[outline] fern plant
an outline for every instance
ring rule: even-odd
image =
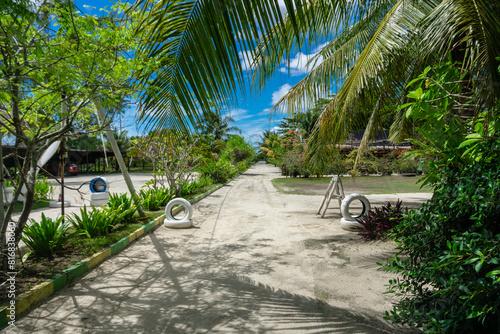
[[[74,228],[78,231],[85,235],[89,238],[94,238],[106,234],[113,228],[116,223],[116,215],[112,214],[111,216],[108,212],[98,209],[93,209],[89,212],[85,206],[80,209],[80,215],[74,213],[70,216],[68,218]]]
[[[132,198],[128,198],[126,194],[118,195],[120,194],[111,194],[108,202],[103,208],[104,211],[108,213],[109,216],[114,216],[114,220],[115,224],[133,221],[133,217],[137,210]]]
[[[38,223],[35,219],[30,219],[31,224],[27,225],[24,229],[22,239],[25,244],[29,247],[30,251],[28,255],[32,253],[37,256],[44,257],[53,257],[54,252],[61,250],[68,241],[76,236],[79,232],[78,231],[70,232],[71,227],[68,223],[63,223],[63,217],[53,220],[52,218],[48,218],[42,213],[41,219]]]
[[[141,205],[145,210],[152,211],[158,211],[162,207],[166,206],[166,205],[174,196],[171,190],[162,186],[158,188],[151,188],[141,189],[139,195],[141,199]]]

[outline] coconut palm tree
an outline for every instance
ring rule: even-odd
[[[138,33],[142,34],[144,43],[141,52],[156,60],[157,67],[145,67],[137,76],[148,82],[148,88],[140,99],[141,123],[146,126],[173,128],[186,132],[200,122],[201,114],[209,112],[214,102],[218,106],[236,104],[237,98],[237,90],[244,87],[244,73],[240,58],[240,51],[255,49],[263,31],[276,29],[276,24],[283,21],[283,15],[279,0],[240,0],[220,1],[204,0],[170,1],[138,0],[136,6],[142,7],[144,16]],[[307,2],[303,0],[284,0],[287,9],[292,10],[295,2]],[[243,56],[250,62],[246,52]]]
[[[408,93],[407,85],[429,65],[450,58],[458,63],[465,78],[464,82],[474,99],[475,110],[461,108],[465,118],[474,116],[478,110],[491,110],[500,96],[500,78],[497,70],[499,63],[495,58],[500,54],[500,7],[496,0],[421,0],[379,0],[375,1],[310,1],[309,6],[304,9],[304,16],[315,18],[300,26],[302,35],[318,42],[320,36],[328,41],[310,62],[314,69],[273,107],[294,114],[306,104],[311,103],[333,90],[337,84],[342,83],[334,99],[323,111],[310,145],[312,156],[328,143],[342,142],[352,128],[367,127],[362,143],[364,147],[386,119],[388,114],[392,116],[391,137],[395,142],[411,136],[411,124],[404,116],[405,110],[394,111],[394,106],[403,104]],[[256,69],[253,77],[263,85],[279,64],[286,60],[287,50],[293,50],[294,44],[285,45],[281,42],[279,33],[271,31],[261,45],[255,59]],[[368,110],[368,118],[361,115]]]
[[[219,140],[226,139],[228,134],[236,132],[241,134],[241,130],[235,126],[230,126],[230,123],[235,122],[235,119],[228,115],[222,115],[219,110],[212,110],[205,111],[202,116],[199,124],[195,126],[202,136],[211,138],[211,140]]]
[[[278,156],[281,152],[280,147],[280,141],[278,133],[274,131],[268,130],[264,130],[261,136],[261,141],[262,142],[258,143],[260,151],[265,153],[266,159],[272,163],[277,163]]]
[[[254,65],[253,81],[260,87],[296,52],[309,43],[327,42],[312,60],[313,70],[280,100],[275,108],[293,114],[321,97],[330,94],[340,85],[335,97],[322,112],[317,130],[312,137],[313,147],[320,147],[343,140],[358,120],[367,120],[358,113],[370,110],[363,144],[373,135],[384,117],[393,113],[392,140],[404,139],[411,133],[409,123],[404,117],[404,111],[396,112],[391,108],[404,102],[408,83],[428,65],[442,60],[451,55],[452,59],[461,63],[478,100],[475,104],[485,108],[491,108],[500,95],[500,79],[495,58],[500,55],[500,7],[495,0],[283,0],[288,14],[284,18],[278,0],[177,1],[163,2],[141,0],[145,15],[141,32],[145,34],[143,52],[156,59],[159,66],[155,71],[141,73],[143,80],[152,78],[150,88],[145,94],[142,105],[142,121],[148,124],[186,129],[200,120],[200,109],[204,114],[210,110],[210,103],[227,104],[236,101],[235,91],[244,85],[240,55],[249,55],[246,60]]]

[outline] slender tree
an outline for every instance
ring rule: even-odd
[[[70,135],[102,130],[92,126],[89,121],[94,112],[92,103],[97,97],[107,104],[113,104],[116,97],[122,97],[124,90],[131,90],[130,73],[134,60],[124,55],[125,47],[130,47],[135,39],[128,26],[111,15],[99,18],[84,15],[76,11],[71,2],[44,2],[32,10],[25,6],[25,11],[16,9],[25,2],[14,2],[9,6],[0,8],[0,100],[5,107],[0,113],[0,130],[15,139],[15,149],[23,147],[25,153],[21,155],[16,149],[12,157],[18,172],[13,202],[7,208],[0,231],[0,251],[6,265],[6,231],[8,226],[14,226],[13,235],[8,239],[17,245],[30,213],[34,199],[34,186],[40,157],[50,145]],[[19,218],[13,219],[14,206],[22,192],[24,197],[24,206]],[[100,124],[104,127],[109,125],[110,120],[106,119]],[[123,12],[124,5],[116,4]]]

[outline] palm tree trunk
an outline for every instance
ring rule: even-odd
[[[101,122],[104,126],[104,130],[105,130],[112,149],[129,191],[138,209],[138,211],[141,217],[145,217],[145,214],[140,204],[140,202],[136,194],[134,186],[132,182],[126,166],[117,143],[109,124],[106,124],[106,116],[101,104],[99,98],[93,98],[93,102],[97,112],[99,118]]]

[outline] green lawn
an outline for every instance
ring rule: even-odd
[[[34,210],[42,208],[49,207],[49,203],[54,200],[46,199],[38,199],[33,203],[32,210]],[[14,207],[14,212],[21,212],[23,208],[23,202],[18,201]],[[4,209],[7,210],[7,206],[4,206]]]
[[[355,192],[369,194],[411,193],[420,192],[433,192],[429,187],[421,188],[421,185],[416,183],[419,177],[391,176],[360,176],[355,178],[349,177],[342,177],[341,179],[345,192],[350,193]],[[274,187],[279,191],[283,193],[290,194],[323,195],[326,190],[331,178],[277,178],[272,180]]]

